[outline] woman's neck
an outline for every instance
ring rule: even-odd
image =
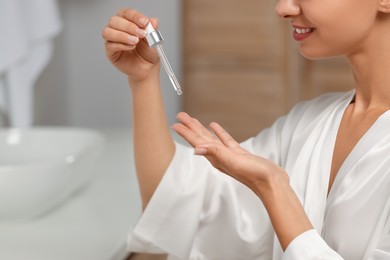
[[[356,91],[355,104],[359,106],[363,109],[379,108],[390,109],[390,28],[390,17],[388,22],[380,22],[371,35],[360,50],[347,56],[351,66],[355,82]]]

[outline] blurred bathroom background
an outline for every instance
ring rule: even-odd
[[[181,30],[180,1],[176,0],[161,1],[155,0],[140,1],[100,0],[58,0],[58,7],[63,29],[54,39],[54,51],[48,65],[44,69],[36,81],[33,93],[34,100],[33,125],[58,126],[106,127],[129,127],[131,123],[131,98],[127,83],[126,77],[114,69],[105,57],[104,48],[101,32],[111,16],[124,7],[133,7],[152,17],[158,17],[161,21],[160,29],[166,40],[164,48],[173,68],[179,77],[181,73],[181,54],[180,38]],[[171,122],[180,106],[180,100],[174,93],[166,76],[162,74],[167,109]],[[12,28],[12,24],[6,23],[2,25]],[[3,125],[7,123],[7,119],[2,118]]]

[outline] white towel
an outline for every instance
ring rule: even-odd
[[[38,77],[46,66],[51,57],[53,46],[52,39],[61,31],[61,23],[56,0],[0,0],[0,31],[2,34],[0,42],[0,89],[0,110],[4,113],[8,113],[8,119],[11,127],[28,127],[32,125],[33,121],[33,109],[34,85]]]

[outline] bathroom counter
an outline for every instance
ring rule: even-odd
[[[0,223],[0,259],[16,260],[121,260],[126,256],[125,245],[126,237],[128,232],[136,222],[141,211],[140,201],[134,167],[132,149],[132,138],[130,130],[124,129],[122,130],[99,130],[104,136],[106,140],[105,148],[99,161],[91,170],[95,171],[95,178],[84,188],[70,197],[56,209],[36,219],[21,223]]]

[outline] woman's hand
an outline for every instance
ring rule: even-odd
[[[179,113],[177,117],[180,123],[173,125],[173,129],[192,145],[195,149],[195,154],[200,155],[204,155],[211,163],[214,167],[236,179],[254,191],[261,200],[267,211],[275,231],[278,237],[284,251],[292,240],[304,232],[313,228],[298,198],[289,183],[289,178],[287,174],[283,169],[272,162],[261,157],[253,155],[241,147],[222,127],[215,123],[210,123],[210,128],[216,134],[214,135],[195,119],[184,113]]]
[[[102,36],[105,42],[105,52],[110,62],[118,69],[124,73],[129,77],[130,81],[137,82],[145,80],[150,75],[152,71],[159,71],[159,58],[155,49],[149,47],[145,39],[146,33],[146,26],[150,21],[154,27],[157,28],[158,23],[156,19],[151,19],[135,10],[131,9],[123,9],[110,19],[107,25],[102,32]]]
[[[289,179],[285,171],[274,163],[268,160],[250,153],[244,149],[217,123],[211,123],[210,128],[215,134],[213,134],[207,129],[196,119],[191,117],[187,114],[182,112],[177,117],[180,122],[173,125],[173,129],[195,148],[195,154],[205,156],[213,166],[222,172],[227,174],[241,182],[250,188],[261,198],[271,185],[282,182],[288,185]]]

